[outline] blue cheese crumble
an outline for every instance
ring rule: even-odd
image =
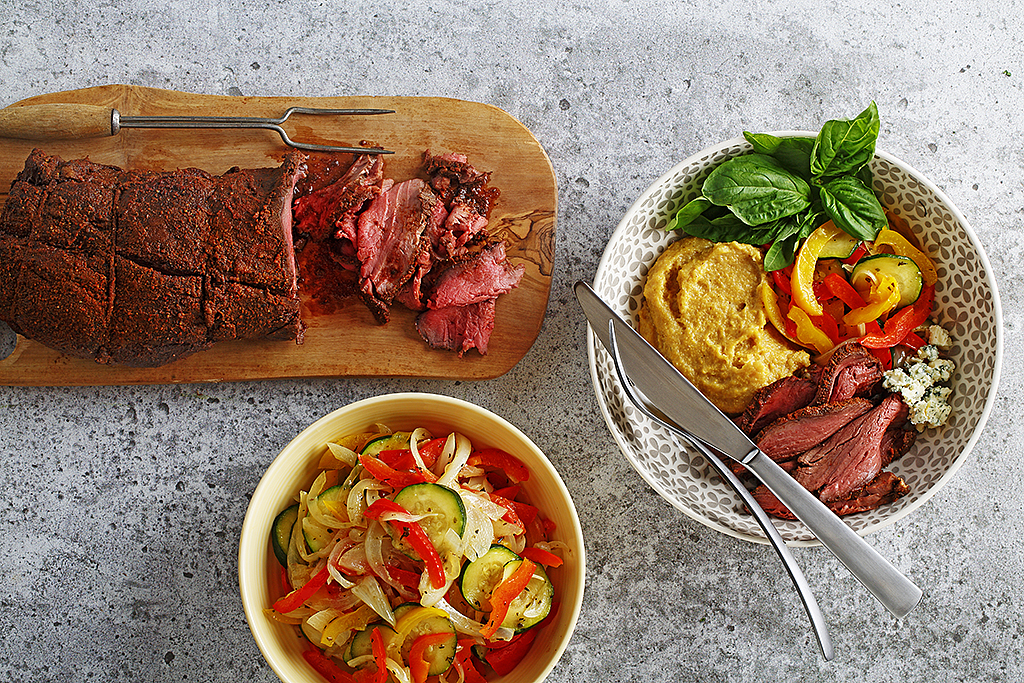
[[[921,432],[930,427],[936,428],[944,425],[951,412],[949,401],[953,389],[948,385],[956,366],[952,361],[940,357],[940,348],[950,348],[952,341],[947,331],[938,325],[932,325],[928,331],[929,343],[921,347],[915,356],[908,359],[904,365],[884,373],[883,387],[895,393],[899,393],[910,410],[909,419]]]

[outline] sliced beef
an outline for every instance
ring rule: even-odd
[[[815,403],[822,404],[844,400],[857,396],[871,396],[877,394],[880,388],[884,369],[879,361],[863,347],[854,342],[837,348],[823,369],[819,380]]]
[[[797,481],[810,491],[816,492],[822,501],[841,499],[870,482],[894,457],[889,451],[894,442],[894,438],[885,436],[890,429],[901,430],[909,412],[899,395],[889,394],[877,407],[846,425],[825,442],[802,454],[799,458],[799,466],[794,475]]]
[[[487,354],[489,339],[494,327],[496,305],[494,299],[488,299],[480,302],[462,306],[426,310],[417,317],[416,326],[419,333],[432,348],[456,351],[460,357],[468,350],[475,348],[482,354]]]
[[[457,264],[441,274],[430,293],[427,302],[429,308],[438,309],[473,304],[494,298],[509,291],[518,285],[524,273],[525,269],[523,265],[513,266],[507,261],[504,242],[495,242],[476,253],[471,259]]]
[[[439,258],[457,261],[464,257],[469,247],[486,237],[486,230],[491,211],[500,194],[499,189],[488,186],[491,174],[480,172],[470,164],[464,155],[451,153],[434,155],[428,151],[424,155],[426,172],[430,178],[430,184],[440,196],[448,212],[443,231],[434,239],[434,249]]]
[[[301,170],[302,155],[293,152],[280,167],[248,170],[234,169],[218,177],[193,168],[169,172],[129,171],[80,159],[68,161],[34,150],[14,183],[0,216],[0,317],[19,333],[69,355],[138,366],[155,366],[201,351],[218,339],[283,336],[301,342],[302,331],[291,237],[291,194]]]
[[[358,218],[357,247],[360,265],[360,295],[380,324],[388,322],[390,305],[417,268],[421,252],[426,246],[421,238],[427,226],[433,205],[430,199],[433,193],[423,180],[413,179],[395,185],[375,198]]]
[[[840,516],[873,510],[882,505],[894,502],[909,492],[909,487],[903,479],[891,472],[883,471],[864,487],[852,492],[842,499],[830,501],[828,505],[836,514]]]
[[[293,206],[295,232],[317,242],[322,242],[331,237],[344,238],[354,243],[357,217],[366,202],[380,194],[383,180],[383,161],[380,155],[361,154],[354,157],[350,166],[342,171],[343,166],[339,156],[317,157],[316,165],[308,173],[315,178],[324,175],[329,178],[336,175],[336,179],[329,183],[311,181],[308,186],[299,188]]]
[[[754,435],[770,423],[808,405],[813,401],[817,391],[815,383],[807,379],[795,376],[786,376],[758,390],[755,394],[751,403],[736,421],[739,427],[749,435]]]
[[[856,397],[849,400],[821,405],[807,406],[778,419],[769,425],[758,434],[755,441],[759,448],[775,461],[787,460],[801,454],[822,443],[850,422],[873,408],[871,401],[863,398]]]

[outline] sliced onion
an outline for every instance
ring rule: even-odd
[[[445,467],[444,472],[439,478],[437,483],[446,486],[452,487],[455,483],[462,469],[466,464],[470,456],[472,448],[471,442],[463,435],[455,433],[455,453],[450,463]]]
[[[365,543],[365,550],[368,562],[374,574],[394,589],[406,600],[411,600],[415,598],[408,588],[392,577],[386,562],[387,555],[390,551],[390,539],[381,525],[375,521],[371,521],[367,531]]]
[[[356,524],[361,524],[365,522],[363,512],[367,506],[366,495],[368,491],[389,489],[391,488],[371,477],[360,480],[353,485],[350,491],[346,502],[349,519]]]
[[[391,626],[395,626],[395,617],[388,600],[375,577],[371,575],[366,577],[352,588],[351,592],[372,608],[379,616],[387,621]]]
[[[414,514],[406,512],[393,512],[389,511],[381,514],[379,518],[381,522],[393,521],[406,522],[406,523],[417,522],[429,517],[435,516],[439,513]]]
[[[397,683],[413,683],[410,671],[400,663],[389,657],[386,659],[386,667]]]
[[[460,612],[443,598],[435,602],[434,606],[444,611],[448,614],[450,620],[457,631],[464,634],[476,636],[480,636],[480,631],[484,628],[484,624],[469,617]],[[514,631],[506,627],[500,627],[491,639],[504,640],[509,640],[514,636]]]
[[[354,451],[338,444],[328,442],[327,446],[331,453],[338,461],[342,462],[350,467],[354,467],[358,461],[358,456]]]
[[[459,493],[463,501],[466,512],[466,522],[463,533],[460,554],[464,556],[471,561],[481,557],[489,549],[493,539],[493,529],[489,518],[477,503],[479,497],[468,493],[460,489]]]
[[[306,621],[309,626],[320,632],[322,632],[326,625],[339,616],[344,613],[343,610],[334,607],[321,610],[309,616]]]
[[[456,440],[454,432],[447,437],[441,452],[434,464],[432,470],[435,475],[439,476],[443,474],[445,469],[454,457]]]
[[[418,451],[418,443],[422,440],[427,440],[431,438],[430,432],[421,427],[414,430],[410,437],[410,450],[417,468],[421,471],[429,471]]]

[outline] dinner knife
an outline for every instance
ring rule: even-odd
[[[610,348],[609,322],[614,330],[624,371],[627,377],[668,420],[706,445],[744,465],[833,553],[885,608],[898,618],[903,618],[920,602],[923,592],[858,535],[832,511],[767,456],[723,413],[702,395],[690,381],[614,311],[585,282],[577,282],[574,289],[592,330],[606,348]]]

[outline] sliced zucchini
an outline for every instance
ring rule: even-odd
[[[522,592],[511,602],[507,615],[501,625],[517,632],[524,631],[536,625],[549,614],[553,599],[553,586],[539,563],[535,568],[533,576]],[[516,560],[504,565],[503,578],[510,576],[521,564],[523,560]]]
[[[888,275],[894,278],[900,289],[900,300],[896,307],[902,307],[914,303],[918,298],[923,288],[924,280],[920,269],[914,261],[908,257],[892,254],[882,253],[865,257],[859,260],[852,270],[850,278],[851,285],[864,296],[868,292],[873,284],[879,280],[882,275]]]
[[[365,629],[356,632],[350,641],[343,657],[344,661],[348,662],[358,657],[373,654],[372,647],[372,632],[374,628],[380,629],[381,635],[386,648],[396,639],[396,634],[393,628],[385,622],[379,622],[368,625]]]
[[[407,603],[395,608],[396,624],[396,634],[389,644],[385,639],[389,656],[408,665],[410,652],[415,640],[424,635],[442,633],[450,635],[444,642],[425,648],[424,659],[429,663],[428,676],[443,674],[449,669],[455,657],[457,637],[455,627],[448,618],[435,608],[426,608],[414,603]]]
[[[476,610],[489,612],[491,608],[489,599],[494,587],[502,580],[504,568],[508,563],[522,559],[517,554],[504,546],[495,543],[489,550],[480,557],[464,566],[460,579],[460,588],[465,599]]]
[[[840,234],[834,235],[824,246],[819,253],[818,259],[845,259],[851,256],[861,242],[860,240],[844,232],[840,232]]]
[[[276,517],[272,525],[271,534],[271,540],[273,551],[277,559],[282,566],[287,566],[288,549],[292,533],[298,514],[299,505],[295,504],[282,512]]]
[[[408,449],[410,444],[411,432],[395,432],[391,434],[382,436],[372,440],[367,443],[362,450],[360,454],[376,455],[382,451],[389,450],[401,450]]]
[[[329,542],[333,534],[334,529],[325,527],[310,517],[303,518],[303,533],[307,546],[311,552],[318,552]],[[318,502],[325,503],[328,509],[332,508],[341,511],[345,511],[348,492],[348,488],[341,483],[324,490],[317,498]]]
[[[453,530],[461,537],[465,528],[466,512],[461,497],[453,490],[435,483],[421,483],[405,487],[394,497],[394,501],[414,515],[428,515],[418,522],[435,548],[440,548],[449,529]],[[392,537],[395,548],[412,559],[421,559],[409,543],[395,527],[389,524],[385,526]]]

